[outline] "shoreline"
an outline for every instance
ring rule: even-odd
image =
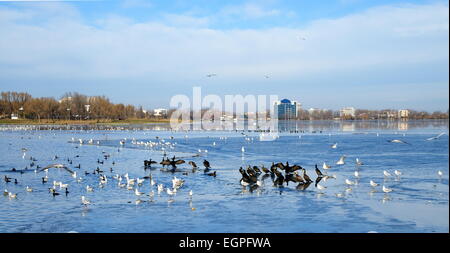
[[[0,119],[0,125],[104,125],[137,124],[163,123],[170,123],[170,119],[153,120],[147,119],[138,119],[116,120],[39,120],[28,120],[19,119],[15,120],[11,119]]]
[[[116,120],[39,120],[27,120],[19,119],[15,120],[11,119],[0,119],[0,125],[122,125],[145,124],[166,124],[171,123],[170,119],[138,119]],[[408,119],[410,120],[398,119],[391,120],[381,119],[367,120],[363,119],[347,120],[343,120],[332,119],[328,120],[278,120],[281,122],[321,122],[325,121],[346,122],[378,122],[376,121],[385,122],[387,121],[392,122],[409,122],[432,121],[449,121],[449,119]]]

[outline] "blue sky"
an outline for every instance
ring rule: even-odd
[[[172,96],[178,94],[191,95],[193,86],[201,86],[203,94],[236,95],[276,95],[300,101],[306,107],[337,109],[346,106],[369,109],[406,108],[431,111],[448,109],[449,73],[449,13],[447,1],[404,1],[330,0],[326,1],[278,0],[241,1],[197,0],[186,1],[124,0],[83,1],[0,1],[0,90],[26,91],[35,96],[59,96],[68,91],[76,91],[89,95],[107,95],[114,102],[129,103],[147,108],[167,107]],[[211,79],[204,76],[209,73],[218,73]]]

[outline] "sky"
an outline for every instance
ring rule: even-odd
[[[202,95],[273,95],[299,101],[304,108],[338,109],[349,106],[364,109],[410,109],[432,111],[447,111],[449,106],[449,1],[361,0],[325,0],[321,1],[287,0],[192,0],[188,1],[128,0],[39,1],[31,0],[12,1],[0,0],[0,91],[25,91],[36,97],[59,97],[66,92],[75,91],[91,96],[106,95],[112,102],[140,105],[147,109],[168,107],[172,96],[182,94],[192,97],[192,87],[202,87]],[[218,76],[207,77],[212,72]]]

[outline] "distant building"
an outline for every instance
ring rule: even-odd
[[[291,101],[287,99],[283,99],[283,100],[275,102],[275,111],[278,112],[278,119],[283,120],[296,119],[298,115],[298,112],[301,108],[301,104],[296,101]]]
[[[409,116],[409,110],[403,109],[401,110],[399,110],[398,113],[398,118],[408,118]]]
[[[19,118],[17,114],[11,114],[11,119],[14,120],[18,120]]]
[[[154,109],[154,111],[153,115],[158,117],[165,116],[166,116],[168,111],[167,110],[167,109],[160,108],[158,109]]]
[[[63,98],[57,102],[62,103],[68,101],[72,101],[72,97],[65,97]]]
[[[355,113],[356,111],[354,107],[345,107],[340,110],[340,116],[344,118],[349,117],[353,118],[355,117]]]
[[[312,108],[308,109],[308,112],[311,114],[318,113],[322,112],[322,109],[316,108]]]

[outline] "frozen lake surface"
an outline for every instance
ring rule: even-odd
[[[400,232],[449,232],[449,190],[448,121],[400,122],[291,122],[279,127],[284,131],[276,141],[259,141],[257,132],[215,131],[172,132],[167,125],[116,126],[92,130],[88,127],[0,126],[0,189],[18,194],[16,200],[0,195],[0,232],[266,232],[348,232],[363,233],[374,231],[383,233]],[[286,162],[303,166],[311,178],[316,180],[315,163],[324,172],[337,178],[319,182],[327,189],[319,190],[312,184],[305,189],[299,189],[291,182],[282,188],[274,187],[270,177],[266,178],[262,186],[252,191],[240,185],[239,167],[266,165],[269,169],[271,163]],[[173,198],[165,192],[158,194],[157,188],[147,180],[137,189],[146,194],[138,197],[132,189],[120,188],[113,176],[126,174],[131,178],[142,178],[151,174],[155,182],[169,187],[174,176],[186,181]],[[186,163],[179,166],[180,172],[171,173],[160,170],[161,165],[157,164],[151,169],[144,170],[143,161],[150,158],[159,162],[162,158],[162,147],[169,156],[183,157]],[[83,178],[79,182],[63,169],[49,168],[47,184],[42,183],[45,172],[35,173],[36,166],[44,167],[54,163],[63,163]],[[53,185],[53,180],[69,184],[67,194],[55,187],[61,195],[53,197],[47,189]],[[215,178],[204,174],[202,162],[206,158],[217,175]],[[99,184],[99,176],[91,173],[98,167],[109,180],[102,188]],[[193,174],[188,161],[195,161],[201,167]],[[92,204],[85,208],[79,199],[83,194]],[[157,143],[162,140],[167,144],[154,146],[138,144],[151,141]],[[346,155],[345,165],[335,165],[342,155]],[[392,192],[384,194],[380,185],[392,188]],[[350,187],[345,184],[346,178],[358,183]],[[327,172],[321,168],[324,162],[332,166]],[[369,185],[370,179],[381,184],[374,188]],[[393,139],[399,139],[409,144],[387,142]],[[86,184],[95,187],[93,192],[86,192]],[[393,176],[385,179],[383,170],[389,171]],[[404,174],[396,178],[393,170],[399,170]],[[364,164],[356,167],[355,158],[360,159]],[[425,140],[444,132],[439,139]],[[6,174],[13,182],[6,183],[3,179]],[[26,186],[32,187],[34,192],[26,192]],[[154,195],[152,201],[148,195],[153,189]],[[25,173],[11,172],[12,167]],[[188,194],[190,190],[194,192],[191,200]],[[37,159],[31,167],[31,157]],[[360,175],[357,179],[354,174],[357,169]],[[146,201],[136,205],[136,199]],[[78,138],[84,140],[84,144],[79,144]],[[330,147],[338,142],[336,150]],[[118,141],[126,139],[122,146]],[[438,170],[444,173],[439,178]],[[104,154],[111,155],[105,160]]]

